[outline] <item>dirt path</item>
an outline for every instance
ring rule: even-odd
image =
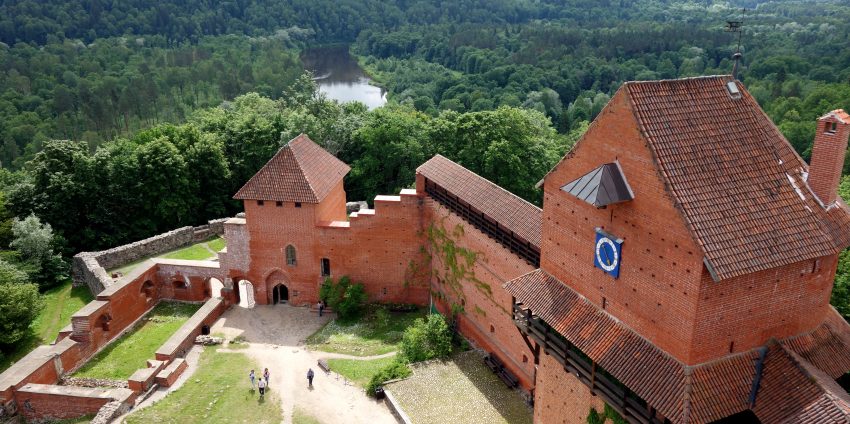
[[[211,327],[211,332],[223,334],[229,339],[241,335],[249,346],[238,350],[254,358],[261,368],[256,371],[259,376],[266,367],[270,369],[270,390],[276,390],[281,399],[284,422],[288,424],[292,423],[292,414],[295,407],[327,424],[337,423],[396,424],[396,420],[384,403],[375,401],[365,395],[363,389],[347,383],[335,373],[327,375],[316,366],[318,358],[342,357],[354,359],[369,359],[360,357],[320,352],[311,352],[305,349],[305,339],[332,318],[327,315],[321,318],[306,308],[279,305],[275,306],[257,306],[251,310],[233,306]],[[310,367],[314,370],[315,376],[312,389],[307,386],[306,372]],[[392,356],[388,354],[376,357]],[[246,377],[249,370],[245,370]]]

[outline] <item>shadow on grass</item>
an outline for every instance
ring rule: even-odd
[[[427,314],[427,310],[422,309],[412,312],[391,312],[388,319],[384,322],[380,322],[372,312],[362,318],[350,320],[335,319],[329,322],[315,333],[309,336],[306,341],[311,348],[324,351],[367,356],[386,353],[395,350],[392,346],[400,343],[405,329],[412,325],[416,318],[424,318]]]

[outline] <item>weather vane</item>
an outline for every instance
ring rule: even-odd
[[[732,74],[733,78],[737,80],[737,74],[739,62],[742,57],[740,50],[742,33],[743,33],[743,20],[747,9],[742,9],[741,21],[727,21],[725,29],[726,32],[738,33],[738,37],[736,51],[733,55],[734,64]]]

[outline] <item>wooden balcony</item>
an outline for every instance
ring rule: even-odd
[[[522,334],[534,340],[545,352],[556,360],[564,367],[565,371],[574,375],[594,393],[600,397],[630,423],[637,424],[669,424],[671,421],[658,419],[652,407],[622,384],[611,377],[599,366],[527,308],[520,303],[516,303],[514,307],[514,323]]]

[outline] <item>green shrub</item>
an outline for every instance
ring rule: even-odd
[[[452,345],[452,336],[448,326],[443,316],[438,314],[432,314],[427,317],[427,320],[419,319],[415,320],[413,325],[405,330],[402,340],[401,347],[399,354],[403,359],[409,362],[417,362],[437,358],[445,358],[451,353]]]
[[[390,313],[387,308],[383,307],[384,306],[379,306],[374,312],[373,318],[376,324],[381,327],[386,327],[389,323],[391,317]]]
[[[367,297],[364,286],[361,284],[354,284],[348,286],[345,291],[342,299],[338,304],[336,308],[338,315],[341,319],[352,319],[358,317],[362,314]]]
[[[614,424],[627,424],[627,421],[612,407],[606,403],[604,409],[604,413],[605,417],[610,419]]]
[[[320,287],[319,296],[326,304],[330,308],[337,312],[339,318],[345,320],[356,318],[362,314],[367,297],[363,284],[352,284],[349,276],[342,276],[336,284],[331,278],[327,278]]]
[[[41,309],[42,304],[37,285],[29,283],[0,283],[0,345],[12,346],[25,337],[30,330],[30,325]]]
[[[412,372],[406,364],[400,361],[396,360],[373,376],[367,385],[366,388],[367,395],[374,397],[376,388],[387,381],[396,379],[405,378],[411,375]]]
[[[605,417],[597,411],[596,410],[595,408],[591,407],[589,413],[587,417],[587,423],[590,424],[604,424],[605,420]]]

